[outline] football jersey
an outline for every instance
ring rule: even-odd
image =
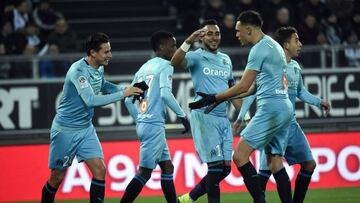
[[[138,110],[138,114],[136,120],[137,123],[144,123],[163,124],[165,123],[166,109],[167,106],[161,98],[161,88],[168,88],[172,89],[172,82],[173,68],[171,65],[170,61],[163,59],[159,57],[156,57],[149,60],[144,64],[141,67],[136,73],[134,78],[133,83],[138,82],[145,81],[149,88],[145,92],[145,98],[140,102]]]
[[[298,98],[306,103],[317,106],[319,107],[320,105],[321,99],[313,95],[306,90],[304,86],[302,77],[301,73],[301,69],[299,65],[295,60],[292,60],[288,63],[287,68],[287,73],[286,75],[288,83],[288,90],[289,98],[293,105],[294,111],[294,115],[295,113],[295,105],[296,99],[298,96]]]
[[[257,90],[256,94],[257,100],[257,104],[261,105],[269,99],[279,98],[280,99],[286,99],[288,96],[287,90],[286,71],[286,59],[285,54],[281,46],[274,40],[270,36],[264,35],[262,39],[251,48],[248,58],[248,62],[246,66],[246,69],[254,70],[258,72],[256,78],[256,86]]]
[[[195,92],[203,92],[209,94],[216,94],[224,91],[229,88],[228,80],[233,80],[232,68],[232,64],[229,56],[221,52],[213,53],[206,51],[200,48],[196,50],[188,52],[186,55],[187,63],[187,68],[190,72]],[[217,116],[223,117],[227,117],[227,102],[223,102],[211,111],[210,114]],[[194,100],[196,101],[201,99],[202,97],[196,94]],[[198,109],[194,109],[195,111],[204,112],[205,107]]]
[[[62,126],[74,128],[81,128],[89,126],[91,123],[92,118],[94,114],[94,107],[105,105],[121,100],[123,97],[123,91],[124,87],[116,86],[104,80],[104,68],[102,65],[97,69],[90,66],[84,58],[82,58],[72,64],[66,75],[63,87],[63,94],[60,101],[54,121],[58,124]],[[111,93],[106,95],[98,95],[100,92]]]

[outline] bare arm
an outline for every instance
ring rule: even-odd
[[[253,70],[246,69],[239,83],[223,92],[216,95],[216,101],[223,101],[228,99],[239,95],[243,93],[247,93],[250,87],[254,82],[257,74],[257,72]]]
[[[199,29],[192,33],[176,51],[171,60],[171,65],[176,68],[186,68],[187,64],[187,61],[185,57],[186,53],[190,47],[194,42],[199,40],[204,34],[202,29]]]

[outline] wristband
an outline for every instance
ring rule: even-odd
[[[185,53],[188,52],[191,46],[192,45],[185,42],[187,41],[184,41],[182,45],[180,47]]]

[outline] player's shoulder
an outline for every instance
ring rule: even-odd
[[[223,58],[227,58],[230,59],[229,55],[223,52],[219,51],[218,50],[218,55]]]
[[[186,55],[188,57],[193,57],[200,56],[204,54],[202,48],[198,48],[198,49],[191,51],[187,52]]]
[[[288,62],[288,66],[294,67],[293,68],[298,70],[301,71],[301,67],[297,61],[292,59],[291,59],[289,63]]]
[[[87,68],[87,65],[85,61],[83,60],[85,59],[81,59],[77,61],[72,64],[69,69],[67,75],[67,77],[70,77],[78,75],[87,75],[87,71],[84,70]]]

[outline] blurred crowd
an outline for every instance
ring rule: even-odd
[[[351,39],[355,34],[359,39],[360,35],[360,1],[354,0],[174,0],[170,2],[172,12],[179,16],[178,26],[182,28],[188,34],[192,33],[204,19],[214,18],[222,25],[222,34],[226,36],[230,35],[233,37],[223,37],[223,43],[230,45],[234,44],[230,41],[234,38],[234,28],[236,19],[239,13],[249,9],[258,11],[262,16],[264,20],[263,30],[270,35],[279,27],[290,25],[296,27],[302,39],[303,44],[307,45],[322,44],[331,44],[352,43]]]
[[[302,44],[307,45],[345,45],[346,47],[343,54],[346,59],[349,66],[353,66],[360,67],[360,44],[359,40],[360,34],[360,0],[169,0],[170,13],[178,17],[178,28],[183,30],[188,35],[198,28],[203,20],[211,18],[216,19],[221,26],[222,36],[222,46],[240,46],[235,36],[235,32],[234,28],[238,14],[243,11],[249,9],[258,11],[262,16],[264,20],[263,30],[271,36],[276,29],[282,26],[292,26],[296,28],[300,37]]]
[[[0,55],[17,55],[21,54],[26,55],[55,55],[62,53],[76,52],[80,51],[77,45],[77,35],[68,29],[67,21],[61,12],[54,10],[51,6],[50,0],[10,0],[6,1],[2,0],[0,3],[0,9],[4,12],[0,12],[0,25],[1,29],[0,40]],[[30,62],[17,62],[17,64],[6,62],[0,62],[0,78],[24,78],[31,77],[31,69],[21,68]],[[69,66],[69,62],[64,61],[44,60],[39,63],[39,71],[41,76],[50,77],[63,76]]]
[[[237,16],[240,12],[250,9],[260,12],[264,20],[263,30],[270,36],[278,27],[291,25],[297,28],[301,41],[305,45],[345,45],[346,47],[342,53],[347,62],[348,66],[360,67],[360,0],[161,0],[169,11],[169,15],[174,15],[178,19],[176,27],[185,35],[192,33],[206,19],[214,19],[218,21],[222,34],[222,47],[239,47],[239,43],[235,36],[234,28]],[[53,8],[50,0],[0,0],[0,55],[56,55],[60,53],[81,52],[76,33],[69,29],[65,16],[59,11]],[[25,69],[21,63],[30,63],[20,61],[15,64],[8,62],[0,61],[0,78],[23,78],[32,77],[31,69]],[[63,76],[69,65],[69,61],[43,60],[39,63],[40,77],[54,77]]]

